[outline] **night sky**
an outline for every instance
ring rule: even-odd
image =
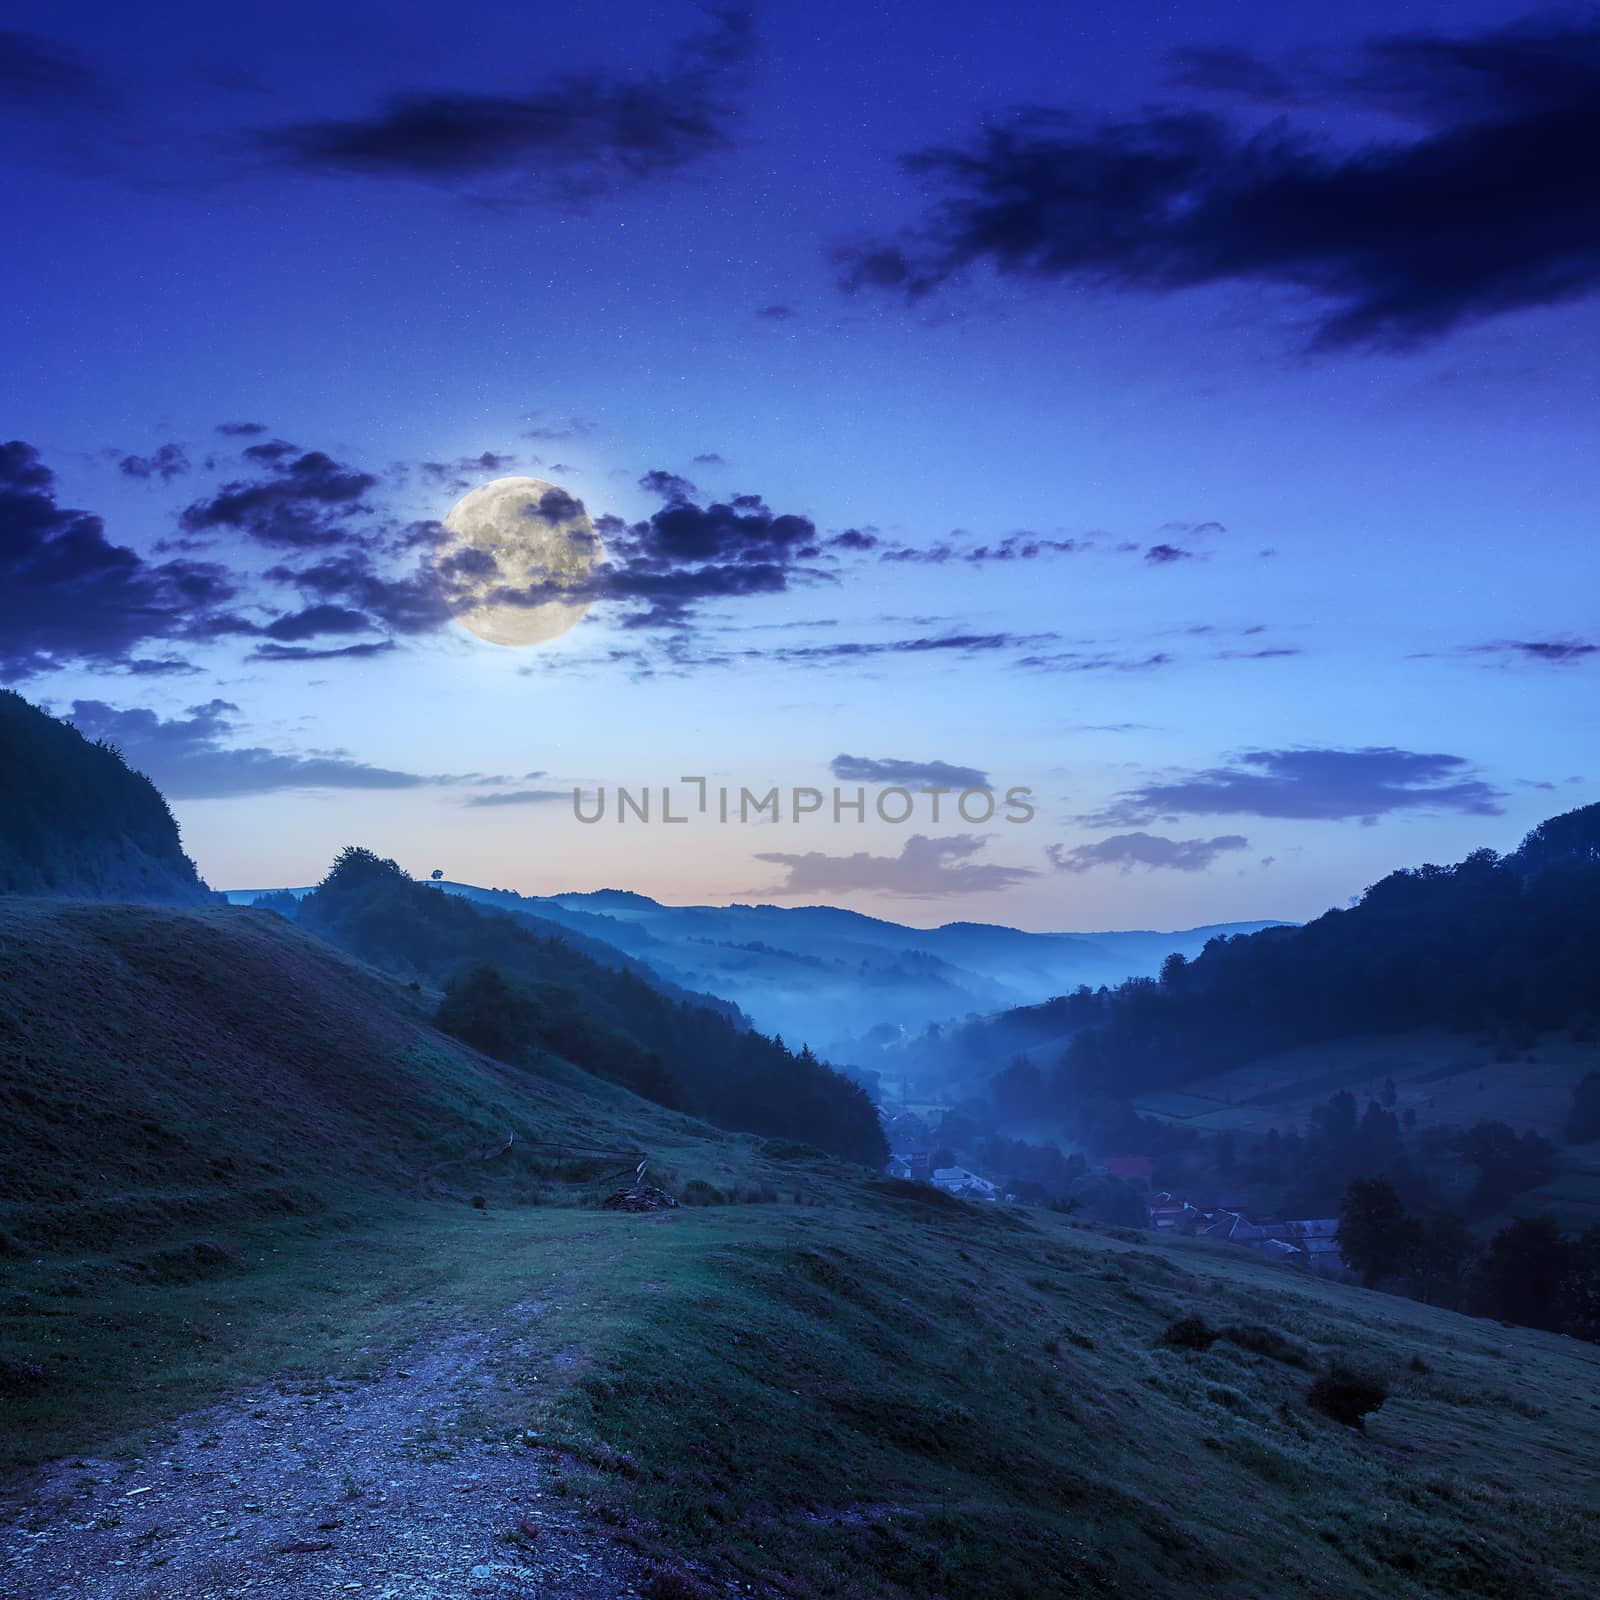
[[[967,919],[1080,930],[1317,915],[1398,865],[1511,846],[1540,818],[1599,799],[1600,11],[1417,5],[775,5],[744,14],[669,4],[8,7],[0,54],[6,228],[0,480],[0,680],[120,747],[167,791],[201,871],[220,888],[315,882],[339,846],[358,841],[418,871],[534,892],[623,886],[671,901],[829,901],[921,923]],[[515,473],[543,477],[583,501],[606,546],[587,617],[558,640],[518,650],[481,642],[449,615],[433,570],[441,518],[467,489]],[[1039,814],[1027,825],[951,821],[583,826],[572,817],[572,786],[916,784],[1031,785]]]

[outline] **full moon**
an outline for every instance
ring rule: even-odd
[[[441,593],[451,614],[479,638],[501,646],[525,646],[548,642],[575,626],[589,609],[591,598],[586,582],[602,551],[583,503],[556,485],[534,477],[500,477],[469,492],[456,503],[442,523],[449,536],[438,549],[435,566]],[[574,591],[570,599],[560,595],[563,588]],[[526,602],[514,598],[519,590],[528,596]]]

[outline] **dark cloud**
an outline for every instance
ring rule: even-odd
[[[1069,849],[1059,843],[1046,846],[1046,854],[1056,870],[1080,874],[1101,866],[1115,866],[1125,874],[1138,867],[1150,870],[1204,871],[1223,854],[1248,848],[1249,840],[1240,834],[1178,840],[1142,832],[1130,832]]]
[[[1059,110],[1029,109],[994,120],[966,147],[922,150],[904,164],[931,185],[935,198],[918,233],[899,242],[875,241],[841,253],[845,286],[924,295],[979,264],[1019,278],[1161,293],[1226,282],[1283,286],[1303,293],[1315,307],[1313,342],[1320,347],[1412,347],[1503,312],[1576,300],[1600,286],[1600,22],[1589,12],[1533,19],[1465,36],[1402,34],[1373,39],[1353,59],[1315,73],[1297,90],[1275,70],[1240,52],[1189,54],[1178,66],[1190,82],[1280,104],[1317,97],[1319,122],[1332,102],[1387,111],[1415,123],[1403,137],[1343,148],[1281,124],[1239,126],[1211,112],[1160,108],[1131,119],[1092,121]]]
[[[1149,547],[1144,554],[1145,562],[1157,565],[1173,564],[1194,558],[1193,552],[1165,543],[1159,543]]]
[[[712,30],[681,42],[665,70],[634,78],[613,78],[601,72],[561,75],[521,95],[470,91],[414,91],[392,96],[369,115],[284,126],[258,135],[258,146],[270,159],[299,170],[356,177],[409,179],[480,192],[488,185],[499,199],[522,196],[571,205],[636,184],[669,177],[729,145],[736,115],[729,92],[749,51],[752,30],[747,12],[726,10],[716,14]]]
[[[696,486],[679,475],[657,469],[642,476],[639,485],[667,502],[647,519],[630,524],[612,515],[597,518],[596,526],[605,543],[606,556],[585,585],[590,599],[618,601],[633,607],[622,619],[627,627],[682,629],[695,608],[703,602],[785,592],[795,580],[834,582],[831,574],[801,564],[821,554],[815,523],[800,515],[774,513],[758,495],[739,494],[724,502],[698,505]],[[496,591],[496,600],[537,605],[550,598],[575,598],[576,585],[541,583],[523,589]],[[568,499],[567,506],[580,509],[582,503]]]
[[[364,613],[335,605],[325,603],[308,607],[298,612],[281,616],[262,630],[271,638],[283,642],[299,641],[321,635],[358,632],[366,629],[370,623]]]
[[[1281,646],[1264,648],[1253,651],[1230,649],[1215,652],[1212,658],[1218,660],[1263,660],[1299,657],[1305,652],[1299,647]]]
[[[132,676],[182,676],[199,674],[202,669],[192,662],[173,657],[159,658],[129,658],[120,663],[118,669]]]
[[[56,504],[54,476],[28,443],[13,441],[0,446],[0,677],[12,682],[69,661],[84,661],[104,666],[125,664],[137,646],[155,641],[202,640],[249,629],[249,625],[219,609],[234,596],[234,586],[222,567],[183,559],[153,565],[128,547],[110,544],[99,516]]]
[[[1103,651],[1056,651],[1043,653],[1032,653],[1018,659],[1016,665],[1024,669],[1056,673],[1071,673],[1107,671],[1128,673],[1155,670],[1171,665],[1178,659],[1168,652],[1156,652],[1143,656],[1120,656]]]
[[[87,737],[115,743],[133,767],[149,776],[164,793],[174,799],[235,797],[296,789],[392,790],[416,787],[437,780],[367,765],[338,752],[310,754],[279,753],[258,747],[238,747],[231,743],[238,706],[219,699],[188,708],[186,715],[165,719],[147,709],[119,709],[97,700],[74,701],[69,720]]]
[[[264,576],[271,581],[291,586],[316,603],[345,607],[363,612],[371,625],[393,634],[420,635],[444,626],[450,618],[431,565],[431,550],[426,552],[410,571],[397,576],[385,574],[367,549],[347,549],[304,567],[281,565],[268,569]],[[426,524],[416,541],[431,544],[438,525]]]
[[[826,540],[826,548],[840,549],[856,552],[867,552],[879,547],[880,541],[876,534],[853,528],[848,528]]]
[[[820,663],[895,655],[921,655],[949,653],[961,655],[976,655],[1027,647],[1051,636],[1045,635],[1020,635],[1002,632],[990,634],[963,633],[905,638],[882,641],[848,641],[819,645],[785,647],[763,654],[765,659],[802,663]]]
[[[718,452],[704,452],[693,457],[694,464],[720,466],[728,465],[725,460]]]
[[[979,565],[1017,561],[1032,561],[1044,556],[1073,553],[1088,547],[1082,541],[1050,538],[1026,532],[1018,532],[1004,537],[996,543],[962,547],[949,543],[920,547],[903,546],[882,550],[878,558],[881,562],[938,565],[957,563]],[[841,535],[834,543],[842,543],[846,536]]]
[[[1199,522],[1172,521],[1164,524],[1159,531],[1164,534],[1186,537],[1206,537],[1225,534],[1229,531],[1220,521],[1210,520]]]
[[[672,503],[695,500],[699,494],[696,486],[683,476],[659,469],[654,469],[641,476],[638,483],[646,492]]]
[[[596,424],[588,419],[570,417],[564,420],[535,425],[523,431],[522,437],[539,442],[568,442],[587,437],[595,432]]]
[[[398,648],[394,640],[385,639],[335,647],[315,647],[270,643],[262,644],[252,651],[249,659],[277,663],[320,661],[339,659],[366,659],[387,654]]]
[[[473,796],[464,801],[465,805],[474,808],[489,808],[530,805],[570,799],[571,790],[525,789],[520,790]]]
[[[268,431],[266,425],[258,422],[242,421],[244,422],[226,422],[216,425],[216,432],[227,437],[256,437],[264,434]]]
[[[364,498],[379,482],[373,475],[345,466],[320,450],[303,451],[283,440],[246,447],[243,455],[259,470],[254,478],[226,483],[217,495],[194,502],[180,513],[180,527],[192,534],[223,528],[236,529],[267,545],[304,549],[337,544],[348,536],[349,518],[368,509]]]
[[[759,318],[775,321],[782,321],[792,319],[798,315],[797,311],[789,305],[783,304],[769,304],[758,309],[756,314]]]
[[[1120,795],[1104,812],[1085,820],[1099,825],[1135,824],[1184,815],[1237,815],[1306,820],[1364,820],[1402,811],[1453,812],[1484,816],[1501,815],[1503,792],[1473,775],[1469,761],[1457,755],[1411,752],[1389,746],[1357,749],[1290,749],[1246,751],[1232,765],[1193,772],[1148,784]]]
[[[118,469],[125,476],[140,480],[158,478],[163,482],[169,482],[191,470],[191,464],[183,447],[176,443],[165,443],[149,456],[126,454],[118,458]]]
[[[1401,33],[1371,37],[1351,51],[1302,52],[1293,62],[1278,67],[1239,49],[1173,51],[1170,81],[1269,106],[1355,104],[1437,129],[1498,119],[1515,118],[1580,102],[1592,95],[1600,64],[1600,28],[1591,14],[1544,12],[1473,34]]]
[[[436,485],[447,485],[452,488],[465,489],[477,478],[486,473],[501,473],[508,467],[515,465],[515,457],[486,450],[475,456],[464,456],[453,462],[425,461],[419,463],[419,469],[425,479]]]
[[[908,838],[899,856],[878,856],[863,852],[840,857],[821,853],[758,852],[754,859],[784,868],[787,876],[781,884],[750,891],[754,894],[780,896],[874,892],[909,898],[927,898],[998,891],[1039,875],[1033,869],[975,862],[971,858],[983,850],[985,835],[960,834],[938,839],[918,834]]]
[[[544,491],[537,503],[526,508],[524,514],[542,521],[554,528],[558,528],[584,515],[585,509],[582,501],[561,488],[553,486]],[[567,537],[589,543],[588,536],[579,529],[570,529]]]
[[[983,770],[936,761],[920,762],[889,758],[871,758],[842,754],[831,760],[830,769],[833,776],[843,781],[869,782],[905,786],[913,785],[959,789],[986,789],[990,787],[988,775]]]
[[[1513,640],[1499,641],[1472,647],[1473,653],[1490,655],[1533,663],[1551,665],[1572,665],[1600,654],[1600,644],[1580,639],[1552,640]]]

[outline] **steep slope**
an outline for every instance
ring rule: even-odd
[[[56,1243],[114,1251],[279,1214],[318,1214],[390,1193],[420,1193],[431,1168],[514,1140],[511,1150],[482,1164],[481,1182],[515,1182],[538,1170],[541,1143],[605,1146],[625,1156],[654,1135],[690,1127],[705,1141],[717,1135],[555,1061],[541,1071],[512,1070],[441,1036],[427,1024],[433,1001],[360,966],[269,912],[230,908],[183,910],[18,900],[0,901],[0,1119],[0,1192],[9,1231],[31,1248]]]
[[[1090,1088],[1114,1088],[1119,1093],[1178,1088],[1245,1063],[1313,1044],[1432,1028],[1492,1035],[1510,1062],[1542,1032],[1572,1030],[1592,1040],[1600,1020],[1600,804],[1544,822],[1509,856],[1481,849],[1453,866],[1426,865],[1393,873],[1370,888],[1352,909],[1330,911],[1310,924],[1209,943],[1197,960],[1166,966],[1160,982],[1130,981],[1105,998],[1092,1022],[1073,1038],[1056,1087],[1063,1101]]]
[[[802,1050],[798,1054],[746,1026],[724,1004],[674,997],[625,968],[592,959],[561,937],[548,937],[539,927],[414,882],[396,864],[354,847],[342,852],[327,878],[295,908],[299,922],[357,956],[405,976],[446,984],[469,977],[471,968],[490,963],[501,976],[516,980],[533,1042],[724,1127],[803,1140],[848,1159],[879,1166],[888,1154],[874,1108],[861,1087]]]
[[[643,1153],[664,1173],[739,1182],[746,1145],[551,1060],[538,1071],[511,1070],[435,1033],[425,1022],[434,997],[403,989],[267,912],[222,907],[189,910],[9,899],[0,901],[0,1264],[10,1292],[0,1295],[0,1392],[17,1433],[104,1421],[99,1406],[124,1407],[130,1385],[193,1350],[194,1295],[269,1296],[277,1257],[296,1258],[319,1242],[418,1206],[455,1208],[476,1192],[495,1203],[569,1201],[630,1173]]]
[[[69,725],[52,718],[10,690],[0,691],[0,893],[197,905],[213,898],[181,847],[178,828],[161,794],[146,777],[130,769],[113,746],[90,742]]]

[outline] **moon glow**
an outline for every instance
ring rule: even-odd
[[[436,555],[435,568],[441,594],[450,613],[477,637],[494,644],[515,647],[546,643],[580,622],[593,600],[587,580],[603,552],[583,503],[548,481],[521,476],[499,478],[470,491],[457,502],[442,523],[447,535]]]

